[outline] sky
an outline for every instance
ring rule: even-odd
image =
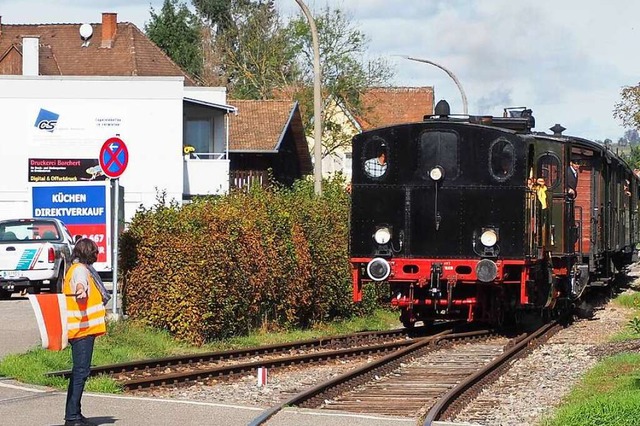
[[[626,131],[612,113],[623,86],[636,85],[640,82],[640,56],[637,49],[640,38],[640,1],[634,0],[389,0],[305,0],[312,12],[328,6],[346,11],[354,25],[368,37],[368,59],[385,58],[395,71],[394,86],[434,86],[435,100],[445,99],[450,103],[452,113],[463,113],[462,95],[453,79],[436,66],[407,60],[405,56],[429,60],[451,71],[458,79],[467,98],[469,114],[501,115],[504,107],[530,107],[536,119],[535,131],[545,131],[558,122],[568,130],[564,133],[596,140],[612,139],[615,143]],[[143,29],[150,16],[150,7],[160,11],[163,0],[0,0],[0,14],[3,24],[22,23],[100,23],[102,12],[116,12],[119,22],[131,22]],[[275,0],[284,17],[299,13],[299,8],[294,0]]]

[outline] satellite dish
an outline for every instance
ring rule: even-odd
[[[89,24],[84,23],[80,26],[79,30],[82,40],[86,40],[92,36],[93,32],[92,26]]]

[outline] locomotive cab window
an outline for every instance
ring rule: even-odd
[[[459,138],[457,133],[449,131],[426,131],[421,136],[418,155],[418,164],[417,177],[423,180],[446,179],[455,179],[459,173]],[[434,176],[434,170],[440,170],[440,177]]]
[[[389,155],[388,147],[383,139],[379,138],[373,138],[367,145],[365,151],[365,156],[363,164],[365,173],[369,178],[378,179],[384,177],[387,172],[388,167]]]
[[[514,152],[514,146],[507,140],[503,138],[500,138],[491,143],[489,154],[489,168],[492,178],[499,182],[503,182],[510,178],[513,174],[514,170],[515,157]]]
[[[555,154],[551,152],[546,152],[539,157],[538,162],[538,177],[544,178],[547,188],[552,189],[556,188],[560,184],[561,178],[560,158]]]

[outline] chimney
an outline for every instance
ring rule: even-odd
[[[116,35],[117,27],[117,13],[102,13],[102,37],[101,48],[111,48]]]
[[[2,34],[2,17],[0,14],[0,37]]]
[[[39,75],[39,37],[35,36],[27,36],[22,38],[22,75],[35,76]]]

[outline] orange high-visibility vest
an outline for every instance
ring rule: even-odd
[[[67,310],[68,338],[72,339],[84,337],[92,335],[101,335],[106,333],[106,327],[105,318],[106,312],[105,307],[102,302],[102,296],[92,276],[88,272],[88,297],[82,301],[78,301],[75,296],[67,296]],[[75,294],[75,288],[72,288],[71,279],[74,269],[78,267],[87,267],[80,263],[73,263],[69,269],[65,277],[63,293],[66,295]]]

